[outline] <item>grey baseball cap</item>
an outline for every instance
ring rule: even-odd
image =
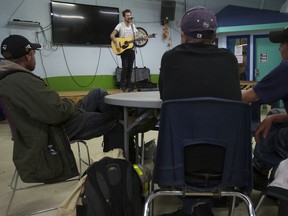
[[[181,19],[181,25],[180,23],[181,31],[183,32],[187,35],[196,38],[202,38],[203,35],[200,33],[206,31],[211,31],[216,32],[217,26],[217,20],[215,15],[211,10],[201,6],[196,6],[187,11]]]

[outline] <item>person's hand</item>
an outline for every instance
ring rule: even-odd
[[[119,53],[121,50],[121,48],[117,42],[116,41],[114,42],[116,46],[116,49]]]
[[[255,139],[256,143],[260,143],[261,139],[262,138],[266,138],[267,135],[270,129],[273,122],[273,120],[272,116],[267,116],[261,123],[257,128],[255,135]]]

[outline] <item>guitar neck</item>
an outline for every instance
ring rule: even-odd
[[[138,37],[140,38],[136,38],[135,41],[143,40],[145,38],[143,37]],[[152,35],[148,35],[148,38],[154,37]]]
[[[145,39],[142,37],[140,38],[138,38],[126,41],[126,43],[133,43],[135,41],[139,41]]]

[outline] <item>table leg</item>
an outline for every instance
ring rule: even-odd
[[[129,118],[128,120],[128,107],[124,107],[124,155],[127,161],[128,159],[129,161],[129,133],[128,124],[129,126],[128,122]]]
[[[137,117],[134,121],[129,124],[129,120],[128,107],[124,107],[124,155],[127,161],[128,159],[129,161],[129,133],[132,128],[133,128],[143,120],[149,116],[155,110],[151,109],[147,109],[141,116]]]

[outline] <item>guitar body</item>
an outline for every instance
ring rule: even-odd
[[[126,37],[124,38],[115,38],[117,44],[118,42],[120,49],[121,50],[117,50],[116,48],[116,44],[112,41],[111,42],[111,46],[114,53],[118,55],[122,54],[125,50],[130,49],[132,49],[134,46],[133,39],[130,37]]]
[[[119,55],[124,52],[124,51],[128,49],[132,49],[134,46],[133,39],[130,37],[127,37],[123,38],[115,38],[116,42],[115,44],[112,40],[111,42],[111,46],[112,50],[115,54]],[[144,37],[138,37],[140,38],[136,38],[135,41],[147,40],[147,38],[144,39]],[[153,34],[146,36],[149,38],[155,38],[156,34],[154,32]],[[116,43],[119,44],[120,50],[117,50],[116,47]]]

